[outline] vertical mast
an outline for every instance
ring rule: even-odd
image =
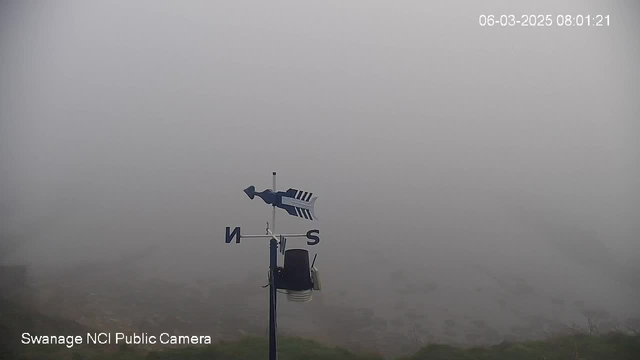
[[[269,289],[270,297],[269,326],[269,360],[277,360],[277,328],[276,323],[277,315],[276,311],[277,307],[277,290],[275,282],[275,278],[277,269],[277,248],[278,244],[274,234],[275,234],[275,225],[276,205],[274,200],[272,212],[272,216],[271,231],[272,237],[270,240],[270,284]],[[276,172],[273,172],[273,186],[272,191],[276,194]]]
[[[275,224],[276,208],[276,204],[274,203],[272,207],[272,219],[271,230],[274,235],[275,233]],[[275,194],[277,192],[276,187],[276,173],[275,171],[272,173],[273,177],[273,187],[272,189]]]

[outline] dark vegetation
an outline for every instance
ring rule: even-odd
[[[21,345],[19,337],[21,332],[31,332],[41,334],[82,334],[92,330],[72,321],[47,316],[33,311],[8,300],[0,299],[0,359],[64,359],[75,360],[86,359],[95,360],[110,359],[133,360],[244,360],[265,359],[268,344],[265,337],[245,337],[235,341],[224,341],[208,346],[173,348],[157,348],[151,349],[135,346],[96,346],[80,345],[69,349],[60,345]],[[589,328],[582,331],[576,330],[573,334],[554,336],[542,341],[514,342],[504,342],[498,345],[486,347],[460,348],[446,345],[428,344],[411,356],[401,358],[400,360],[529,360],[553,360],[570,359],[593,360],[635,360],[640,358],[640,334],[631,329],[601,335],[591,334]],[[339,347],[330,347],[311,340],[293,337],[281,337],[279,344],[279,358],[283,360],[321,360],[325,359],[340,360],[368,360],[383,359],[381,355],[352,352]]]
[[[613,332],[605,335],[576,334],[553,337],[540,341],[531,341],[519,343],[504,343],[488,347],[476,347],[468,349],[457,348],[445,345],[431,344],[424,347],[415,354],[401,360],[438,360],[442,359],[457,360],[558,360],[570,359],[591,360],[632,360],[640,358],[640,336]]]

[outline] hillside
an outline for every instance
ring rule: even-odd
[[[80,334],[90,330],[74,322],[42,315],[5,300],[0,300],[0,359],[47,360],[67,359],[72,360],[86,359],[91,360],[113,359],[128,360],[257,360],[266,358],[268,345],[265,338],[255,337],[244,337],[236,341],[224,341],[213,345],[197,347],[148,349],[130,346],[91,346],[83,345],[68,349],[63,346],[52,345],[24,346],[20,344],[18,333],[26,331],[43,334]],[[609,333],[604,335],[575,334],[555,337],[540,341],[505,343],[488,347],[459,348],[446,345],[432,344],[427,345],[413,355],[397,360],[437,360],[441,359],[456,360],[553,360],[572,359],[595,360],[636,360],[640,355],[640,334]],[[281,337],[279,344],[279,359],[284,360],[370,360],[383,359],[381,355],[356,353],[337,347],[330,347],[311,340],[292,337]]]
[[[564,336],[543,341],[537,341],[496,345],[489,347],[477,347],[465,349],[443,345],[433,344],[426,346],[415,354],[398,360],[563,360],[567,359],[596,360],[636,360],[640,354],[640,337],[613,333],[599,336],[579,335]],[[148,351],[124,346],[115,351],[105,351],[94,347],[90,348],[86,346],[71,350],[62,347],[30,348],[16,355],[21,359],[55,360],[62,359],[76,360],[80,359],[95,360],[109,359],[120,360],[255,360],[266,359],[268,345],[265,338],[246,337],[237,341],[220,343],[210,346]],[[374,354],[357,354],[338,347],[329,347],[310,340],[298,338],[281,338],[279,345],[279,360],[380,360],[384,357]]]

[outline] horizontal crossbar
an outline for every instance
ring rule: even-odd
[[[270,238],[274,237],[278,238],[282,236],[286,238],[293,237],[307,237],[307,235],[305,234],[286,234],[266,235],[245,235],[241,234],[239,238]]]

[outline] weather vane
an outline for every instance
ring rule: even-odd
[[[313,193],[290,188],[285,192],[276,190],[276,172],[273,172],[273,188],[259,192],[255,192],[255,186],[249,186],[244,191],[251,200],[258,196],[266,203],[272,206],[272,223],[267,222],[266,235],[242,235],[240,227],[235,227],[232,232],[231,227],[226,227],[225,243],[231,243],[235,238],[235,243],[240,243],[240,239],[254,238],[255,239],[266,238],[270,239],[269,294],[269,360],[277,360],[277,289],[286,289],[288,301],[307,302],[312,299],[311,291],[321,289],[318,271],[314,266],[317,254],[310,266],[308,250],[302,249],[293,249],[285,250],[287,238],[302,237],[307,237],[307,245],[317,245],[320,241],[318,229],[312,229],[303,234],[275,234],[275,225],[276,207],[284,210],[290,215],[311,220],[317,220],[314,210],[315,201],[318,197],[312,197]],[[284,256],[284,267],[279,267],[277,263],[278,246],[280,246],[280,251]]]

